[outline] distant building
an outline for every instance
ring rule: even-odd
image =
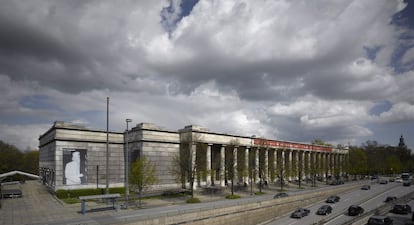
[[[259,182],[259,174],[261,174],[261,179],[267,182],[275,182],[278,175],[276,171],[297,171],[301,167],[303,179],[312,175],[322,178],[345,175],[348,149],[341,149],[325,146],[294,142],[273,140],[253,137],[216,133],[202,127],[191,125],[177,131],[170,131],[149,123],[139,123],[128,132],[129,164],[137,159],[141,155],[145,155],[147,159],[156,165],[158,178],[161,182],[152,188],[157,189],[167,189],[181,187],[176,178],[171,172],[174,161],[179,155],[185,141],[185,137],[191,137],[190,143],[194,143],[189,147],[194,154],[192,161],[203,159],[200,165],[207,173],[197,173],[196,184],[200,186],[218,185],[223,186],[228,183],[227,175],[229,170],[234,170],[237,183]],[[64,122],[55,122],[51,128],[39,137],[39,144],[40,154],[39,159],[40,175],[44,184],[54,190],[105,187],[107,178],[110,187],[123,187],[125,180],[125,161],[126,133],[114,132],[109,132],[109,174],[106,174],[106,131],[87,128],[83,126]],[[68,182],[65,173],[66,166],[73,161],[74,153],[76,157],[76,173],[80,178],[80,182]],[[234,157],[235,166],[229,169],[225,162],[230,157]],[[295,179],[294,175],[285,175],[285,179]],[[250,175],[247,171],[253,171]],[[227,154],[230,150],[231,154]]]

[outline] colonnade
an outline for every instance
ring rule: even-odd
[[[205,176],[199,175],[195,177],[195,184],[210,186],[215,185],[224,186],[232,180],[228,177],[233,177],[233,182],[246,185],[252,182],[257,183],[260,181],[267,183],[272,182],[279,182],[281,177],[285,181],[312,179],[317,178],[322,181],[334,177],[344,176],[346,169],[347,154],[337,153],[330,151],[324,151],[296,149],[253,146],[248,146],[220,145],[216,144],[213,150],[213,144],[206,144],[205,159],[205,163],[196,163],[196,155],[199,153],[195,144],[191,146],[192,155],[192,166],[198,165],[196,170],[206,170]]]

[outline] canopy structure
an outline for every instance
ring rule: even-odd
[[[29,177],[34,179],[38,179],[41,178],[37,175],[32,174],[24,172],[18,171],[12,171],[10,172],[5,173],[1,174],[0,175],[0,181],[1,181],[6,178],[6,177],[15,175],[17,174]]]

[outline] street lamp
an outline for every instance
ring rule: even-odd
[[[250,182],[251,188],[250,195],[253,195],[253,174],[254,176],[252,168],[250,168]],[[252,151],[253,143],[253,138],[257,137],[254,135],[252,135],[251,138],[251,142],[250,151]]]
[[[126,177],[125,182],[125,186],[126,204],[126,208],[128,208],[129,186],[129,138],[128,123],[133,121],[131,120],[133,119],[126,119],[126,147],[125,158],[126,156],[125,163],[125,175]]]

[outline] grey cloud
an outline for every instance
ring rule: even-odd
[[[124,74],[133,72],[124,70],[125,60],[133,55],[126,47],[125,29],[122,25],[122,9],[126,10],[127,6],[118,11],[114,10],[105,17],[93,17],[99,25],[85,24],[89,18],[85,18],[89,8],[100,2],[81,1],[77,2],[31,2],[33,9],[25,5],[20,5],[12,1],[5,1],[0,10],[0,73],[6,74],[15,80],[32,80],[44,85],[69,93],[78,93],[85,90],[96,89],[133,89],[133,87],[125,84],[130,83],[130,78]],[[140,54],[133,53],[138,65]],[[136,75],[141,77],[138,70]]]

